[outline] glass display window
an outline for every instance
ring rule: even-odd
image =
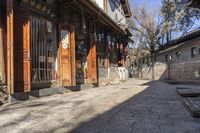
[[[77,83],[84,83],[84,80],[87,79],[87,60],[88,48],[85,40],[80,40],[76,41],[76,77]]]

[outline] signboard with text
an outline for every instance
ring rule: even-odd
[[[41,1],[42,0],[22,0],[20,1],[26,4],[37,11],[43,14],[48,16],[53,17],[55,16],[52,11],[51,7],[46,3]]]

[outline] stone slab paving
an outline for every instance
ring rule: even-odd
[[[61,95],[55,95],[21,103],[7,104],[0,107],[0,133],[200,133],[200,119],[194,118],[190,115],[184,106],[182,98],[176,93],[176,87],[159,81],[153,82],[142,80],[135,80],[133,79],[119,85],[113,85],[90,89],[77,92],[72,92]]]

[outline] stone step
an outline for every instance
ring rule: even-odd
[[[42,97],[49,96],[57,94],[63,94],[67,93],[71,91],[77,91],[85,89],[93,88],[95,86],[92,84],[84,84],[75,86],[68,87],[64,87],[50,88],[46,88],[37,90],[33,90],[30,92],[24,93],[24,92],[12,94],[10,98],[9,96],[9,102],[14,102],[23,101],[25,100],[38,98]]]
[[[3,85],[1,85],[0,88],[0,105],[5,104],[3,103],[7,103],[8,96],[7,93],[7,86]]]
[[[32,92],[23,93],[25,92],[16,93],[12,94],[10,98],[9,96],[9,102],[13,102],[24,101],[29,99],[33,99],[42,97],[49,96],[57,94],[63,94],[69,92],[70,90],[66,88],[62,87],[57,87],[59,88],[47,88],[35,90],[30,91]]]
[[[187,109],[191,114],[193,117],[200,117],[200,97],[191,97],[187,98],[184,98],[184,104]]]
[[[178,88],[176,89],[178,93],[179,94],[183,97],[196,97],[200,96],[200,89],[195,88],[197,89],[193,88]]]
[[[87,89],[94,88],[94,85],[92,84],[81,84],[79,85],[68,87],[67,88],[72,91],[77,91]]]

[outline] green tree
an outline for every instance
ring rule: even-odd
[[[200,11],[199,9],[191,8],[178,2],[177,0],[163,0],[162,3],[161,11],[162,21],[162,33],[166,36],[166,40],[167,42],[171,41],[171,36],[172,32],[182,32],[182,35],[184,35],[192,28],[196,21],[197,20],[200,18]]]

